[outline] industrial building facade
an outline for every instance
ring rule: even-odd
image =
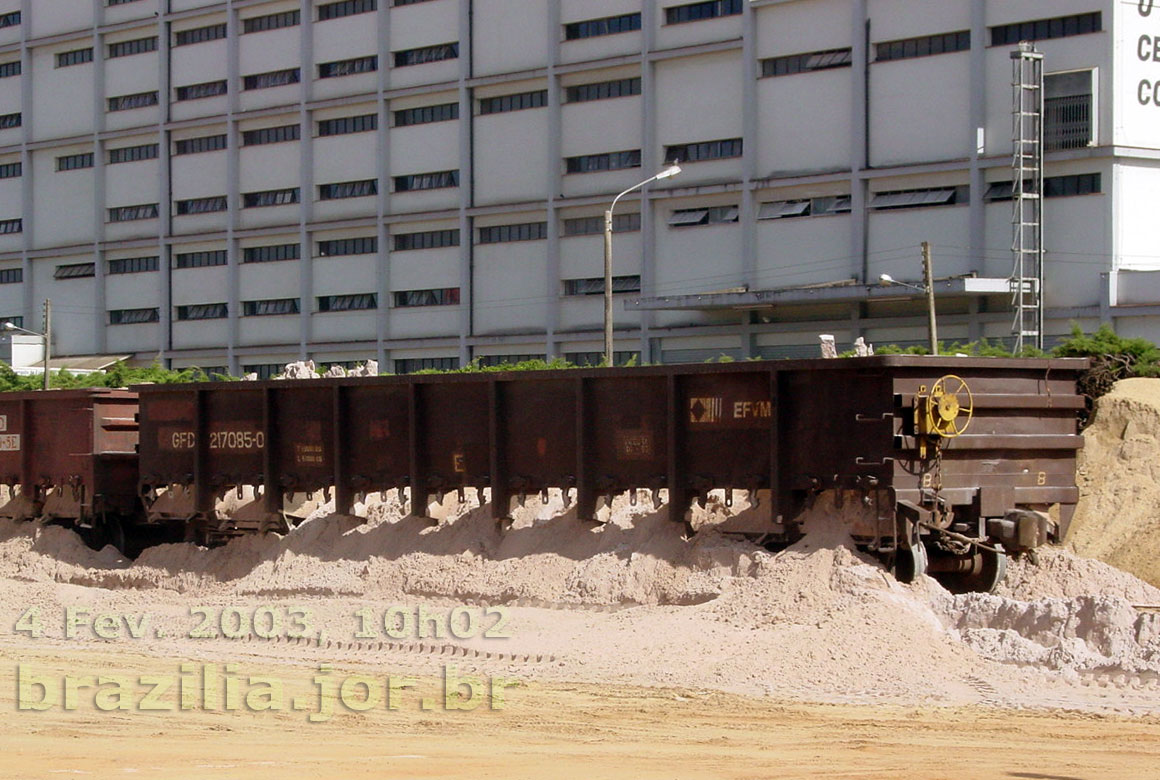
[[[849,342],[922,342],[926,324],[923,292],[877,284],[882,274],[919,284],[921,241],[932,243],[941,337],[949,341],[1011,336],[1012,52],[1026,39],[1045,55],[1044,296],[1048,342],[1076,322],[1160,340],[1160,3],[1104,0],[709,0],[228,0],[0,0],[0,317],[38,330],[43,299],[53,301],[55,355],[110,354],[263,374],[293,358],[333,364],[376,358],[391,371],[557,355],[585,363],[601,352],[603,212],[616,194],[678,160],[683,172],[620,202],[615,221],[616,352],[650,362],[814,355],[819,332]]]

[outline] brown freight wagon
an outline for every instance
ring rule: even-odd
[[[107,542],[124,548],[123,523],[141,515],[137,492],[137,394],[126,390],[84,389],[9,393],[0,394],[0,512],[0,517],[58,522],[75,526],[89,543],[97,547]]]
[[[252,531],[286,529],[306,495],[333,490],[338,512],[348,513],[359,494],[407,488],[413,514],[426,515],[431,500],[451,491],[489,488],[495,518],[507,517],[514,498],[558,488],[584,519],[595,517],[598,504],[622,491],[644,489],[667,503],[670,519],[687,523],[689,508],[719,489],[728,505],[743,490],[751,508],[733,518],[727,528],[780,544],[797,538],[797,517],[821,497],[852,514],[854,536],[863,547],[889,560],[903,578],[928,569],[956,589],[988,589],[1002,577],[1006,552],[1022,552],[1064,535],[1076,504],[1075,455],[1081,444],[1075,413],[1084,405],[1074,383],[1087,361],[882,356],[867,358],[498,373],[458,374],[211,384],[141,386],[141,489],[151,521],[183,521],[205,540]]]

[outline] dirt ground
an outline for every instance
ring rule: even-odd
[[[1160,779],[1160,597],[1154,567],[1160,500],[1160,380],[1124,386],[1098,413],[1079,474],[1083,495],[1074,552],[1053,547],[1013,562],[996,594],[950,594],[930,578],[904,584],[852,546],[845,514],[859,505],[818,500],[805,522],[806,538],[776,554],[704,528],[691,539],[644,495],[619,496],[601,527],[580,521],[560,495],[530,500],[501,531],[478,496],[441,506],[438,526],[408,516],[401,495],[382,496],[358,519],[339,516],[326,506],[285,537],[249,537],[209,550],[186,544],[155,547],[131,562],[111,548],[93,552],[66,528],[0,521],[0,778],[38,778],[490,778],[1022,778],[1026,780]],[[1111,546],[1079,550],[1085,537]]]
[[[337,714],[325,722],[311,723],[302,712],[145,711],[101,712],[81,701],[76,710],[17,711],[12,679],[0,686],[0,776],[7,778],[110,777],[221,778],[500,777],[605,778],[765,777],[1139,779],[1160,776],[1160,720],[1054,713],[1029,714],[982,708],[912,708],[785,704],[706,691],[531,683],[508,689],[502,710],[482,705],[473,711],[422,710],[418,697],[401,702],[399,709]],[[90,649],[28,646],[7,635],[0,651],[6,676],[17,662],[35,674],[50,678],[100,670],[130,675],[173,675],[181,660]],[[286,692],[314,698],[309,667],[263,662],[239,664],[237,675],[267,674],[286,681]],[[422,677],[418,689],[437,692],[441,683]],[[339,674],[359,672],[354,666],[337,669]]]

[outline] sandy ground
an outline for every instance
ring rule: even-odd
[[[533,682],[509,690],[503,709],[478,708],[470,712],[423,711],[414,699],[404,700],[399,709],[340,714],[323,723],[310,723],[302,713],[191,711],[102,713],[82,706],[76,711],[16,712],[12,685],[0,686],[0,728],[4,733],[0,776],[7,778],[111,777],[220,778],[498,777],[605,778],[765,777],[1130,779],[1156,777],[1160,761],[1160,721],[1107,716],[1019,713],[989,708],[913,708],[788,704],[709,691]],[[5,643],[0,655],[8,668],[14,655],[40,675],[58,676],[102,668],[132,675],[171,676],[180,659],[87,649],[13,647]],[[239,664],[238,675],[261,674],[284,679],[287,692],[315,699],[310,667],[252,660]],[[439,681],[421,677],[420,688],[438,693]],[[355,664],[338,668],[340,674],[375,671]]]
[[[617,498],[603,527],[580,522],[561,496],[534,498],[501,530],[476,498],[440,507],[438,526],[410,517],[397,494],[367,506],[367,521],[319,513],[287,536],[251,537],[209,550],[185,544],[152,548],[133,563],[109,548],[94,553],[66,528],[0,522],[0,778],[83,777],[265,778],[388,777],[710,777],[1031,778],[1160,778],[1160,592],[1153,583],[1160,429],[1159,383],[1126,384],[1098,414],[1080,476],[1084,492],[1076,538],[1116,543],[1087,557],[1060,548],[1012,562],[1006,583],[994,594],[951,595],[928,577],[905,585],[851,546],[842,504],[820,499],[805,519],[806,539],[776,554],[705,528],[691,539],[644,495]]]

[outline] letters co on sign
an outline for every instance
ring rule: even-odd
[[[1137,99],[1141,105],[1146,106],[1160,107],[1160,31],[1152,35],[1145,33],[1140,35],[1137,41],[1136,55],[1142,63],[1150,63],[1155,70],[1154,77],[1141,79],[1137,87]],[[1140,18],[1147,18],[1151,16],[1155,6],[1156,0],[1137,0],[1137,8]]]

